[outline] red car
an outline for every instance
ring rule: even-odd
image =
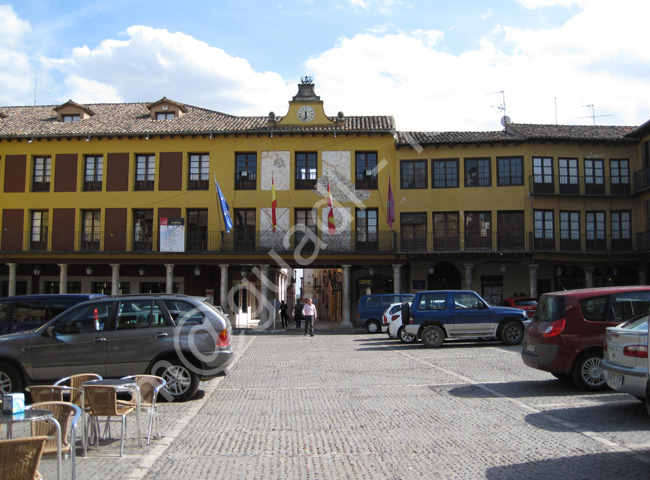
[[[584,289],[546,293],[541,296],[534,318],[526,328],[522,352],[522,360],[527,366],[548,372],[560,379],[571,379],[579,386],[587,390],[598,390],[607,388],[601,365],[606,329],[641,315],[647,315],[650,307],[650,286],[627,286]]]
[[[517,308],[524,310],[529,318],[533,318],[536,308],[538,303],[536,299],[531,297],[510,297],[502,300],[499,304],[499,306],[503,306]]]

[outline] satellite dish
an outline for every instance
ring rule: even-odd
[[[501,124],[504,128],[505,127],[510,124],[511,124],[511,120],[510,117],[506,116],[503,116],[501,119]]]

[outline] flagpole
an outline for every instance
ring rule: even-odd
[[[224,248],[223,242],[224,238],[223,234],[221,218],[221,215],[218,215],[219,219],[219,235],[220,251],[223,252]],[[215,187],[215,197],[217,200],[217,212],[221,209],[217,186],[216,172],[214,170],[213,172]]]

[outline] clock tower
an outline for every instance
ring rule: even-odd
[[[306,126],[310,126],[314,125],[321,126],[330,126],[338,124],[329,118],[324,111],[323,102],[315,93],[312,78],[308,76],[303,76],[298,87],[298,92],[289,103],[289,111],[277,124],[281,126],[295,125]]]

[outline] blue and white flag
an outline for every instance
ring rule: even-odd
[[[214,179],[218,198],[221,208],[223,215],[225,226],[226,232],[230,234],[230,230],[233,228],[233,223],[229,211],[229,206],[218,184],[216,176],[216,172],[214,172]]]

